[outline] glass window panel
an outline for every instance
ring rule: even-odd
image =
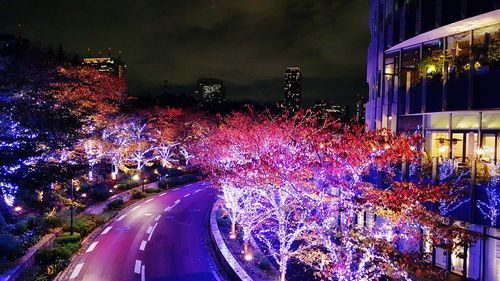
[[[449,114],[431,114],[433,115],[428,115],[426,118],[426,124],[425,124],[427,129],[448,129],[449,127]]]
[[[452,158],[457,160],[460,162],[463,158],[463,150],[464,144],[463,133],[453,133],[452,136],[451,144],[452,146]]]
[[[491,113],[483,112],[482,117],[482,128],[487,129],[496,129],[500,128],[500,112]]]
[[[431,158],[436,157],[443,157],[448,158],[449,154],[449,149],[450,149],[448,140],[449,138],[449,134],[444,132],[428,132],[426,135],[426,144],[428,152],[428,154]]]
[[[495,134],[483,134],[482,139],[482,145],[480,149],[478,151],[478,155],[481,161],[488,162],[490,162],[494,161],[495,151]]]
[[[477,114],[453,114],[452,117],[452,128],[457,129],[474,129],[479,128],[479,119]]]

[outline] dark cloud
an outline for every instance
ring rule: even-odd
[[[23,32],[26,37],[56,46],[61,42],[66,50],[86,54],[86,49],[98,50],[110,47],[122,50],[129,69],[129,85],[132,92],[137,94],[158,92],[164,80],[168,80],[174,89],[189,91],[198,78],[206,76],[221,78],[227,83],[229,99],[253,99],[266,102],[278,100],[282,96],[281,87],[284,68],[290,65],[298,65],[304,70],[304,98],[309,99],[325,98],[338,100],[345,103],[353,101],[355,93],[363,93],[366,89],[364,76],[368,35],[367,15],[368,0],[318,0],[312,1],[284,0],[280,1],[256,0],[211,0],[183,0],[175,1],[155,0],[143,1],[131,0],[109,1],[85,0],[74,1],[60,0],[17,0],[4,2],[0,8],[0,32],[14,32],[18,23],[23,24]]]

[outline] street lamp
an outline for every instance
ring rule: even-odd
[[[16,206],[15,208],[14,206],[14,211],[18,213],[22,211],[24,209],[20,206]]]
[[[141,188],[142,192],[145,192],[144,188],[145,190],[145,188],[143,180],[142,182],[141,179],[140,174],[134,174],[132,177],[133,180],[136,181],[141,184]]]

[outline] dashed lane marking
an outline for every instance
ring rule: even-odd
[[[145,265],[142,265],[141,276],[141,281],[145,281]]]
[[[161,215],[157,215],[154,220],[157,221],[161,218]]]
[[[189,192],[188,194],[184,195],[184,199],[185,198],[191,195]]]
[[[134,273],[139,274],[141,274],[141,268],[142,262],[140,260],[136,260],[135,263],[134,269]]]
[[[125,214],[121,216],[115,221],[120,221],[124,219],[126,216],[126,214]]]
[[[143,240],[142,241],[139,248],[141,251],[144,251],[147,243],[147,241]]]
[[[96,247],[99,242],[93,242],[86,251],[86,253],[92,252]]]
[[[77,276],[78,278],[78,276],[80,272],[83,267],[84,263],[78,263],[75,267],[72,273],[69,278],[71,281],[71,279],[75,279]]]
[[[154,200],[154,198],[152,198],[145,201],[147,203],[148,202],[152,202],[150,201]]]
[[[108,227],[104,229],[104,231],[100,234],[107,234],[112,228],[112,226],[108,226]]]
[[[148,226],[148,228],[146,232],[148,234],[150,234],[153,228],[153,226]]]
[[[158,224],[157,222],[153,227],[153,228],[150,234],[149,235],[148,240],[146,241],[150,241],[154,232],[154,231],[156,228]]]
[[[139,206],[136,206],[129,211],[133,211],[141,207],[141,205],[137,205]]]

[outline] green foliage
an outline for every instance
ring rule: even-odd
[[[5,257],[9,259],[13,259],[17,257],[18,256],[20,252],[21,244],[17,238],[13,235],[9,233],[1,233],[0,236],[0,258]]]
[[[44,217],[45,223],[47,228],[53,228],[62,227],[63,225],[63,220],[60,216],[52,215],[47,215]]]
[[[155,193],[159,193],[161,190],[157,188],[147,188],[149,189],[145,189],[145,193],[153,194]]]
[[[143,192],[138,190],[134,190],[132,196],[133,199],[141,199],[146,197],[146,193]]]
[[[71,232],[65,232],[60,235],[60,236],[56,238],[55,242],[60,244],[71,243],[79,242],[81,240],[81,236],[80,233],[74,232],[72,236],[70,233]]]
[[[139,183],[135,181],[128,179],[130,180],[126,180],[118,184],[117,183],[117,188],[121,190],[129,190],[138,186],[139,186]]]
[[[95,184],[90,188],[90,192],[93,200],[100,202],[104,201],[110,197],[110,193],[108,188],[106,185],[102,184]]]
[[[43,266],[46,266],[54,264],[58,260],[66,260],[70,258],[72,254],[71,249],[57,243],[52,246],[44,248],[41,249],[36,252],[35,257],[35,261],[39,264]]]
[[[124,201],[121,199],[116,199],[107,204],[107,209],[110,210],[119,210],[123,208],[124,206]]]
[[[96,228],[98,224],[96,219],[96,215],[88,214],[84,214],[86,215],[81,215],[76,217],[74,221],[74,232],[78,232],[79,233],[83,236],[85,236],[89,234]],[[66,223],[64,227],[64,231],[69,231],[70,227],[69,223]]]

